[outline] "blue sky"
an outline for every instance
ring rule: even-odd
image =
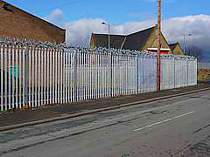
[[[21,8],[30,12],[40,17],[45,17],[49,15],[53,10],[58,8],[62,10],[64,14],[64,21],[72,21],[77,20],[83,18],[101,18],[105,19],[111,23],[115,24],[119,24],[124,23],[129,21],[133,21],[153,19],[156,17],[156,5],[155,0],[5,0],[8,2],[16,5]],[[166,19],[172,17],[177,17],[190,15],[205,14],[210,14],[209,10],[210,6],[210,0],[164,0],[163,3],[163,18]]]

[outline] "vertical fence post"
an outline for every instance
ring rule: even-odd
[[[3,111],[4,109],[4,75],[3,71],[4,67],[3,63],[4,61],[4,53],[3,55],[4,50],[2,45],[0,45],[0,57],[1,55],[0,62],[0,92],[1,90],[0,95],[0,111]]]
[[[198,59],[194,59],[196,60],[196,82],[195,80],[197,86],[198,83],[198,75],[199,77],[198,70]]]
[[[137,53],[136,58],[137,56],[136,62],[137,60],[137,93],[138,95],[139,87],[139,55]]]
[[[128,84],[129,81],[127,80],[129,79],[128,74],[128,68],[129,64],[127,63],[129,62],[128,53],[127,55],[126,58],[127,56],[126,69],[126,95],[127,95],[129,91],[128,90],[129,87]]]
[[[28,46],[25,50],[24,57],[24,65],[25,63],[24,68],[24,105],[25,105],[29,107],[30,107],[29,104],[29,51]]]
[[[176,87],[176,57],[175,56],[173,57],[174,63],[174,90]]]
[[[189,59],[187,57],[187,86],[189,86],[189,66],[188,68],[189,64],[188,61]]]
[[[74,79],[73,77],[74,81],[73,79],[74,85],[73,84],[74,88],[74,94],[73,92],[74,101],[77,101],[78,100],[77,95],[77,90],[78,92],[77,87],[77,52],[78,50],[75,51],[74,60]]]
[[[112,98],[113,96],[113,53],[111,49],[109,47],[109,49],[111,56],[111,65],[110,69],[111,67],[110,72],[111,73],[110,77],[111,81],[110,79],[111,83],[110,81],[111,86],[110,84],[111,88],[111,91],[110,89],[111,95]]]

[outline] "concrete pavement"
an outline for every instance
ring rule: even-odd
[[[147,93],[134,95],[121,96],[112,98],[106,98],[94,100],[90,100],[86,101],[64,104],[60,104],[48,105],[36,108],[24,110],[22,111],[16,110],[8,112],[0,112],[0,131],[2,131],[28,126],[36,125],[38,124],[67,119],[80,116],[91,114],[98,112],[116,109],[118,108],[141,104],[151,102],[168,98],[175,97],[198,92],[198,91],[209,90],[210,86],[209,84],[199,84],[196,86],[194,86],[176,89],[169,90],[165,90],[160,92]]]
[[[6,157],[12,157],[16,156],[25,157],[66,157],[122,157],[169,157],[174,156],[181,157],[185,156],[190,157],[195,157],[199,156],[210,157],[210,91],[206,91],[198,93],[175,98],[168,99],[137,106],[133,106],[94,114],[61,121],[54,122],[7,131],[0,133],[0,155]]]

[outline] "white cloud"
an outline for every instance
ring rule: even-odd
[[[174,42],[178,41],[182,43],[183,43],[184,34],[192,33],[192,36],[187,38],[188,40],[188,44],[192,44],[205,49],[210,49],[210,44],[208,43],[210,40],[210,28],[209,30],[210,22],[210,16],[208,15],[195,15],[193,16],[189,16],[172,18],[164,20],[163,23],[163,31],[165,35],[169,42]],[[88,46],[91,33],[107,33],[107,28],[106,26],[101,24],[105,20],[98,18],[100,19],[81,19],[76,21],[70,22],[65,24],[65,28],[67,29],[67,43],[72,45],[75,46]],[[155,24],[157,22],[153,20],[148,20],[146,21],[139,21],[129,22],[119,25],[113,25],[111,30],[112,34],[127,34],[147,28]]]
[[[201,15],[203,14],[199,15],[191,16],[172,18],[165,21],[164,20],[163,30],[166,36],[169,41],[178,41],[183,42],[184,34],[192,34],[192,36],[187,38],[188,40],[188,44],[197,46],[204,49],[209,49],[210,47],[210,46],[208,43],[208,42],[210,39],[210,28],[209,30],[210,22],[210,16],[208,15]]]
[[[81,19],[77,21],[71,22],[65,24],[64,28],[66,28],[67,32],[67,37],[66,41],[68,45],[69,44],[75,46],[87,46],[89,43],[90,36],[92,32],[105,33],[106,33],[106,28],[103,24],[102,26],[102,22],[104,22],[104,20],[99,18],[100,19]]]
[[[64,15],[62,10],[58,8],[54,10],[45,18],[47,21],[60,25],[60,23],[61,25],[64,19]]]

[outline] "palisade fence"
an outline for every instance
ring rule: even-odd
[[[0,110],[3,111],[11,109],[21,108],[25,106],[32,107],[36,107],[48,104],[67,103],[91,99],[95,99],[122,95],[126,95],[150,92],[156,91],[156,78],[157,74],[156,67],[156,55],[152,54],[141,53],[136,51],[120,50],[113,49],[109,50],[101,48],[95,49],[73,48],[69,48],[62,46],[49,45],[42,43],[37,44],[31,43],[20,43],[12,41],[0,42]],[[170,89],[188,86],[192,86],[197,84],[197,59],[190,57],[168,55],[161,57],[161,89]]]

